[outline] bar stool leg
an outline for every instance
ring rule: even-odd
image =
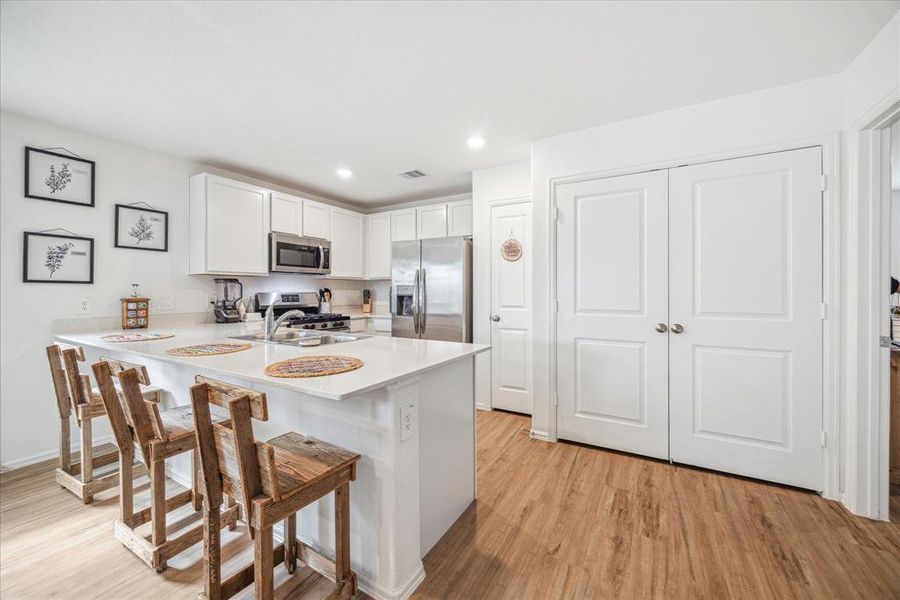
[[[237,504],[236,500],[230,496],[226,496],[226,508],[229,509]],[[229,531],[235,531],[237,526],[236,521],[232,523],[230,523],[228,527]],[[246,515],[244,518],[246,519]]]
[[[71,455],[70,422],[69,417],[60,417],[60,437],[59,439],[60,447],[59,468],[67,473],[71,473]]]
[[[288,573],[294,573],[296,568],[297,558],[296,525],[296,513],[289,516],[285,521],[284,539],[285,557],[284,562],[287,569]]]
[[[82,420],[81,433],[81,473],[82,481],[85,486],[93,481],[92,431],[92,423],[90,418],[85,418]],[[87,493],[83,498],[85,505],[93,502],[93,493]]]
[[[151,540],[153,545],[158,547],[166,541],[166,494],[165,471],[165,458],[155,456],[155,444],[151,444],[151,451],[151,515],[152,527]],[[158,573],[162,572],[167,568],[166,560],[161,560],[155,569]]]
[[[119,499],[121,518],[122,522],[128,527],[134,527],[133,483],[133,464],[134,458],[133,451],[125,450],[119,450]]]
[[[273,528],[269,526],[257,530],[254,541],[254,576],[255,596],[256,600],[272,600],[274,596],[274,588],[273,571],[274,567],[273,544]]]
[[[345,483],[334,491],[335,511],[335,575],[337,584],[341,584],[349,578],[351,573],[350,560],[350,539],[349,488],[349,483]]]
[[[202,496],[200,492],[200,462],[199,451],[195,448],[192,453],[191,459],[192,461],[192,499],[193,509],[198,512],[202,507]]]
[[[220,534],[220,506],[213,506],[208,501],[204,513],[205,517],[203,523],[204,546],[205,558],[203,567],[205,596],[206,600],[221,600],[221,557]]]

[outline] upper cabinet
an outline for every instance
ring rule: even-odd
[[[418,239],[438,238],[447,236],[447,204],[439,204],[416,208],[418,214],[417,227]]]
[[[447,236],[471,236],[473,233],[473,216],[472,201],[465,201],[450,203],[447,206]]]
[[[358,278],[364,278],[364,215],[335,207],[330,207],[331,277]]]
[[[366,277],[372,279],[389,279],[391,275],[391,232],[392,214],[388,212],[366,215]]]
[[[330,221],[331,213],[331,206],[310,200],[304,199],[302,210],[302,235],[309,237],[313,237],[325,239],[331,239],[331,225]]]
[[[303,199],[298,197],[278,192],[271,192],[271,231],[276,232],[295,235],[302,235],[303,211]]]
[[[269,191],[256,186],[208,174],[199,174],[190,178],[190,250],[189,266],[191,274],[233,274],[268,275]]]
[[[417,208],[410,208],[408,209],[396,210],[391,212],[391,242],[404,241],[417,239]]]

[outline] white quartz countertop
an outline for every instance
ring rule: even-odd
[[[178,357],[167,355],[166,351],[172,348],[196,344],[226,341],[242,342],[247,340],[228,340],[230,336],[260,333],[262,322],[234,324],[204,324],[137,331],[174,334],[172,338],[132,343],[107,343],[100,340],[103,336],[122,331],[104,331],[88,333],[62,333],[54,336],[59,341],[115,353],[128,353],[132,362],[140,362],[140,357],[196,368],[198,373],[217,373],[330,399],[341,400],[488,350],[490,345],[460,343],[377,336],[355,341],[304,348],[299,346],[253,342],[250,349],[236,353],[204,357]],[[277,378],[266,375],[264,370],[267,365],[294,357],[326,354],[348,356],[360,359],[364,363],[361,368],[341,374],[309,378]]]

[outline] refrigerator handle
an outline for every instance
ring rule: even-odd
[[[419,332],[419,312],[420,308],[419,289],[419,279],[420,269],[416,269],[413,294],[413,319],[414,331],[418,336]]]
[[[426,273],[426,269],[422,268],[421,271],[421,295],[420,293],[421,306],[420,313],[421,311],[420,329],[423,337],[426,331],[427,313],[427,296]]]

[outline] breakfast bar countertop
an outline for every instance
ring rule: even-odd
[[[103,331],[87,333],[61,333],[54,336],[60,342],[97,349],[103,352],[133,356],[133,360],[144,357],[218,373],[333,400],[340,400],[369,391],[490,349],[489,345],[377,336],[347,342],[310,347],[256,342],[247,350],[228,354],[200,357],[171,356],[166,353],[170,349],[188,345],[228,341],[235,336],[261,333],[262,323],[255,322],[235,324],[204,324],[137,330],[141,332],[175,334],[170,338],[136,342],[112,343],[101,341],[102,337],[119,331]],[[266,375],[264,371],[269,364],[296,357],[315,355],[341,355],[359,359],[364,363],[361,368],[340,374],[308,378],[279,378]]]

